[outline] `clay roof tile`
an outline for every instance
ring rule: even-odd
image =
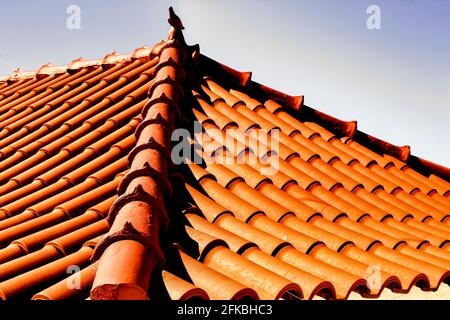
[[[251,289],[219,272],[212,269],[192,258],[182,252],[180,252],[181,259],[190,277],[195,285],[203,289],[207,292],[211,299],[223,299],[230,300],[253,299],[257,300],[259,297],[255,290]]]
[[[185,184],[187,190],[193,199],[195,203],[199,208],[208,221],[215,222],[216,219],[222,215],[227,214],[234,214],[210,198],[206,196],[189,185]]]
[[[255,244],[247,240],[220,227],[220,224],[218,225],[212,223],[194,214],[186,214],[187,218],[191,224],[193,228],[207,234],[217,238],[225,241],[231,250],[240,254],[249,248],[249,247],[256,246]],[[203,253],[204,249],[200,251]]]
[[[220,246],[228,247],[228,244],[223,240],[219,238],[212,236],[197,229],[192,228],[186,225],[186,230],[188,234],[194,241],[198,243],[200,255],[199,259],[200,261],[204,260],[208,253],[214,249],[215,247]]]
[[[202,289],[196,287],[190,283],[178,277],[167,271],[163,270],[162,273],[162,278],[172,300],[185,300],[196,299],[209,300],[208,294]]]
[[[94,279],[98,264],[99,263],[94,263],[79,271],[74,273],[68,277],[45,289],[35,294],[32,298],[32,300],[64,300],[69,299],[76,298],[84,292],[88,291]],[[72,286],[68,286],[68,283],[74,285]]]
[[[206,265],[256,290],[262,299],[271,299],[275,300],[282,299],[290,300],[295,299],[299,299],[304,295],[299,285],[294,283],[283,277],[244,258],[224,247],[217,247],[210,252],[205,260]],[[252,277],[247,276],[248,272],[252,272]]]

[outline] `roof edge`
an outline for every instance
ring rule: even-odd
[[[130,54],[119,54],[118,52],[114,51],[101,59],[84,59],[80,57],[73,60],[66,65],[54,65],[50,63],[45,64],[35,70],[27,71],[18,68],[8,75],[0,77],[0,83],[7,82],[12,83],[21,80],[26,80],[35,78],[39,79],[46,76],[60,74],[68,72],[74,72],[83,68],[104,65],[113,65],[122,63],[126,63],[138,59],[148,58],[156,49],[156,45],[152,47],[143,46],[135,49]]]
[[[427,176],[433,174],[438,176],[450,183],[450,168],[446,167],[413,155],[411,155],[408,160],[407,163],[411,168]]]
[[[358,130],[358,126],[357,121],[345,121],[324,113],[304,104],[304,95],[292,96],[264,85],[252,80],[252,72],[245,72],[239,71],[217,61],[201,53],[198,62],[199,72],[204,76],[220,79],[222,84],[229,87],[236,87],[261,101],[268,100],[272,100],[283,106],[288,106],[286,110],[293,116],[302,121],[312,121],[317,123],[339,137],[349,137],[354,139],[366,147],[381,155],[386,154],[390,155],[397,159],[407,163],[413,169],[427,176],[434,174],[450,182],[450,169],[446,167],[412,155],[410,145],[398,146],[386,141]]]
[[[365,146],[378,153],[382,155],[387,154],[392,156],[397,159],[402,161],[407,162],[411,154],[411,149],[409,145],[401,146],[397,146],[388,142],[370,135],[358,130],[353,138],[360,143]]]
[[[347,137],[354,138],[357,132],[357,121],[347,121],[339,119],[308,106],[304,105],[299,112],[300,112],[299,117],[302,121],[312,121],[317,123],[324,127],[339,137]]]
[[[334,133],[340,136],[346,136],[353,137],[356,132],[357,126],[356,121],[344,121],[333,117],[305,105],[304,104],[304,95],[292,96],[252,80],[252,72],[244,72],[236,70],[209,57],[201,53],[198,63],[199,71],[202,75],[209,77],[221,79],[221,84],[230,87],[237,87],[247,93],[259,100],[266,100],[270,99],[294,111],[299,111],[301,119],[308,119],[319,123]]]
[[[251,80],[252,74],[251,72],[244,72],[238,71],[207,56],[201,53],[199,54],[198,64],[199,72],[204,75],[210,76],[214,78],[220,78],[222,82],[229,86],[233,86],[246,87]]]

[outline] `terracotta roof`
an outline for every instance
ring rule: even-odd
[[[188,46],[184,40],[181,21],[170,9],[168,39],[148,48],[139,48],[127,55],[112,53],[102,59],[86,61],[78,58],[66,66],[44,65],[35,72],[16,71],[0,81],[0,299],[310,299],[314,298],[345,299],[354,291],[366,298],[379,297],[385,290],[406,294],[415,286],[428,292],[450,282],[450,169],[410,155],[410,147],[398,147],[359,131],[356,122],[339,120],[305,105],[303,96],[290,96],[252,81],[251,73],[237,71],[201,54],[198,46]],[[185,155],[184,163],[175,163],[176,137],[182,138],[175,129],[185,129],[194,134],[186,143],[192,157]],[[195,130],[196,120],[201,124],[201,131]]]

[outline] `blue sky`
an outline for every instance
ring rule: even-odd
[[[0,75],[8,74],[17,67],[27,70],[33,70],[46,63],[65,64],[78,57],[99,58],[115,50],[121,53],[127,53],[144,44],[150,46],[167,36],[167,7],[172,4],[184,22],[186,41],[191,44],[199,43],[202,53],[239,70],[252,71],[254,80],[293,95],[304,94],[306,104],[342,119],[358,121],[359,129],[398,145],[411,145],[413,154],[450,167],[450,1],[446,0],[298,0],[294,1],[236,0],[223,1],[207,0],[186,1],[134,0],[127,1],[109,0],[61,1],[54,0],[28,1],[22,0],[12,1],[0,0],[0,24],[2,39],[0,43]],[[78,5],[81,10],[81,30],[69,30],[66,26],[67,15],[66,10],[69,5]],[[379,6],[381,13],[381,30],[370,30],[366,27],[367,7],[373,4]]]

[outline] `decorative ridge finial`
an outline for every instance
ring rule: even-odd
[[[184,38],[182,32],[184,28],[183,24],[181,20],[175,13],[172,7],[169,7],[169,14],[168,21],[171,26],[168,37],[168,40],[179,40],[184,43]]]
[[[184,27],[181,20],[176,14],[173,9],[173,7],[169,7],[169,16],[168,21],[170,25],[176,29],[184,30]]]

